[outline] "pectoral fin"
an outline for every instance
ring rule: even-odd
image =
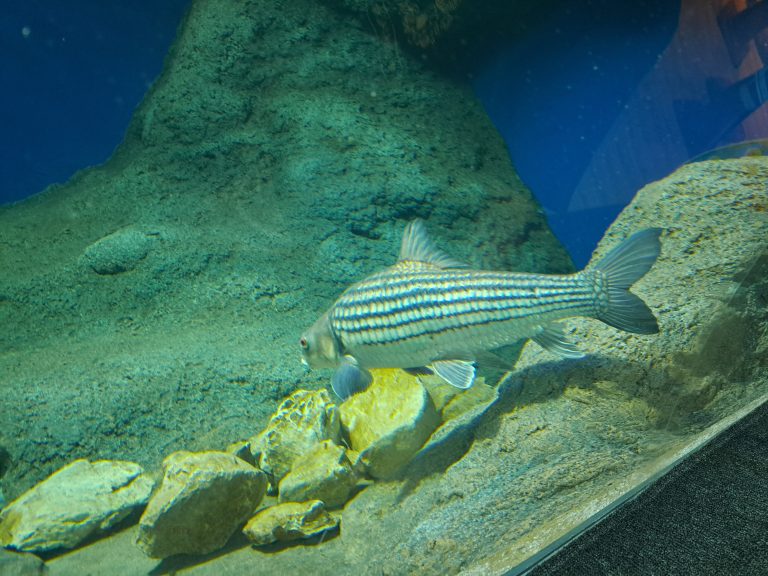
[[[549,324],[539,327],[539,332],[531,338],[544,349],[554,354],[564,358],[582,358],[585,354],[579,350],[574,343],[567,338],[564,333],[560,324]]]
[[[473,362],[461,360],[439,360],[431,363],[430,367],[435,373],[449,384],[460,389],[466,389],[472,386],[475,378],[475,367]]]
[[[356,360],[350,356],[345,356],[336,371],[332,379],[332,387],[337,396],[343,400],[345,400],[351,396],[366,389],[372,382],[372,375],[366,370],[358,365]]]

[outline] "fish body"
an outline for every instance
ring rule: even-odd
[[[372,381],[368,368],[429,369],[457,388],[466,388],[473,385],[476,361],[490,350],[531,338],[548,350],[562,357],[576,358],[584,355],[564,336],[557,320],[575,316],[593,317],[625,331],[646,334],[658,332],[656,319],[643,301],[627,290],[653,265],[660,251],[659,229],[648,229],[636,234],[615,249],[596,265],[574,274],[551,275],[497,271],[471,270],[433,246],[427,235],[423,222],[416,220],[408,225],[404,234],[399,261],[393,266],[372,275],[347,289],[332,306],[300,339],[305,363],[313,367],[336,367],[332,383],[335,391],[342,399],[364,388]]]
[[[368,278],[343,294],[335,304],[331,316],[331,327],[343,345],[345,352],[353,356],[363,366],[372,368],[428,366],[435,358],[454,358],[475,359],[477,353],[534,336],[538,326],[569,316],[594,314],[597,305],[590,279],[584,276],[546,276],[470,270],[445,270],[405,263]]]

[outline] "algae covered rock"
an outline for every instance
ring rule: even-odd
[[[340,442],[340,425],[338,408],[331,400],[326,389],[316,391],[297,390],[282,402],[264,430],[250,441],[251,450],[260,468],[272,477],[273,485],[277,485],[292,467],[294,460],[312,450],[325,439],[336,443]]]
[[[370,475],[376,478],[386,478],[393,475],[412,458],[441,422],[430,395],[416,377],[399,370],[375,370],[373,383],[365,391],[349,398],[340,408],[341,421],[354,450],[360,452],[360,459]]]
[[[339,519],[329,514],[326,510],[323,502],[316,500],[304,502],[286,502],[265,509],[261,511],[248,521],[243,531],[247,538],[255,545],[265,545],[280,541],[289,541],[309,538],[338,527]]]
[[[301,502],[311,500],[320,500],[329,508],[341,506],[348,500],[357,483],[358,476],[351,463],[344,448],[329,441],[324,441],[308,452],[295,460],[292,470],[282,479],[279,485],[279,502]]]
[[[0,512],[0,545],[22,551],[39,552],[75,547],[85,539],[97,533],[106,531],[129,515],[134,509],[145,504],[149,498],[153,485],[140,466],[131,462],[102,460],[93,462],[82,459],[72,462],[26,492]]]
[[[196,453],[182,451],[171,454],[164,461],[164,475],[159,489],[153,496],[140,520],[137,544],[150,557],[163,558],[176,554],[205,554],[221,548],[244,521],[252,514],[263,498],[267,483],[265,474],[232,454],[212,451]]]
[[[82,259],[95,273],[102,275],[112,275],[132,270],[142,260],[147,256],[154,240],[153,236],[131,227],[127,227],[117,231],[102,238],[89,245],[83,252]]]

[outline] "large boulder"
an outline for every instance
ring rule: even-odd
[[[418,378],[400,370],[375,370],[372,384],[364,391],[354,395],[344,402],[340,408],[341,422],[353,450],[360,453],[359,460],[373,478],[389,478],[397,474],[421,448],[440,423],[440,418],[431,397]]]
[[[0,511],[0,545],[27,552],[41,552],[73,548],[88,538],[106,532],[148,501],[154,483],[137,463],[103,460],[91,462],[81,459],[69,464],[32,488]]]
[[[170,455],[164,460],[164,475],[158,490],[152,497],[140,520],[137,544],[150,557],[163,558],[177,554],[205,554],[216,550],[223,546],[232,535],[253,513],[265,495],[267,482],[264,473],[231,454],[214,451],[195,453],[181,451]]]
[[[761,337],[765,313],[760,304],[767,286],[761,275],[768,257],[768,191],[763,181],[765,159],[744,159],[739,161],[698,163],[684,166],[667,178],[644,188],[606,233],[591,261],[596,264],[610,249],[632,233],[646,227],[662,227],[662,253],[651,271],[631,289],[645,300],[658,318],[660,332],[650,336],[631,335],[586,318],[568,321],[568,331],[592,360],[575,366],[568,374],[568,388],[590,395],[614,393],[642,399],[648,407],[647,418],[656,426],[672,430],[685,430],[697,412],[722,404],[717,413],[728,414],[727,405],[743,404],[738,396],[750,397],[750,387],[760,385]],[[526,346],[516,370],[536,378],[539,385],[549,389],[562,388],[562,376],[545,370],[551,357],[534,344]]]

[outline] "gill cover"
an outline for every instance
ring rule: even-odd
[[[302,335],[299,341],[302,351],[303,359],[306,364],[313,368],[327,368],[336,366],[341,355],[339,342],[335,335],[331,326],[329,311],[324,314]]]

